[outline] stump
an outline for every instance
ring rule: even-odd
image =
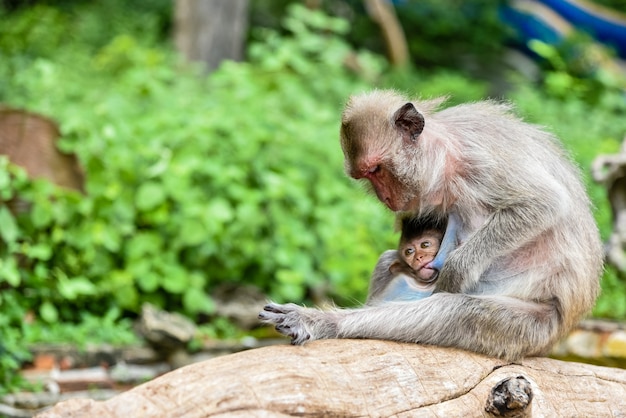
[[[38,418],[69,417],[277,417],[295,416],[364,417],[396,417],[437,416],[454,417],[505,416],[515,417],[538,416],[623,416],[626,412],[626,370],[587,365],[543,358],[529,358],[517,364],[455,349],[373,340],[322,340],[299,346],[272,346],[236,353],[183,367],[105,401],[75,399],[63,402],[40,414]]]
[[[83,191],[84,185],[84,174],[75,155],[62,152],[57,148],[57,142],[61,135],[57,123],[41,115],[0,105],[0,155],[6,155],[13,164],[23,167],[30,178],[45,178],[60,186],[79,191]]]

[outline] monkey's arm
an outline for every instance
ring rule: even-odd
[[[381,295],[388,286],[394,276],[391,272],[391,265],[398,262],[399,256],[397,250],[387,250],[381,254],[375,267],[370,280],[368,294],[366,304],[368,304],[374,300],[379,300]]]
[[[559,218],[567,211],[566,206],[573,204],[567,196],[560,196],[553,190],[544,192],[539,196],[529,195],[523,203],[517,203],[496,211],[492,213],[481,227],[468,237],[458,249],[447,254],[447,259],[440,272],[437,287],[438,291],[454,293],[462,292],[471,289],[479,280],[481,275],[494,261],[498,257],[508,254],[533,240],[557,223]]]
[[[559,319],[559,310],[552,302],[536,303],[500,296],[473,296],[462,294],[438,293],[421,300],[408,302],[393,302],[356,309],[335,309],[328,311],[302,307],[294,304],[267,304],[259,315],[260,320],[274,325],[279,332],[292,338],[292,344],[302,344],[310,340],[334,338],[359,338],[382,339],[455,347],[512,360],[527,355],[540,355],[545,353],[559,336],[562,323]]]
[[[445,232],[435,259],[425,266],[440,272],[450,252],[458,246],[458,241],[460,220],[455,212],[449,214]]]

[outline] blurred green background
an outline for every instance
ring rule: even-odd
[[[15,369],[29,357],[28,344],[67,338],[123,344],[134,340],[130,324],[145,302],[188,315],[223,337],[240,332],[215,320],[212,290],[222,283],[254,284],[273,300],[316,303],[331,299],[340,306],[354,306],[364,301],[369,275],[380,253],[398,243],[392,214],[343,174],[343,159],[338,139],[340,110],[349,94],[375,88],[396,88],[414,96],[451,95],[450,104],[490,97],[512,101],[526,120],[546,126],[562,139],[584,172],[604,240],[611,233],[611,214],[604,187],[590,181],[589,166],[597,155],[617,152],[626,131],[624,78],[606,72],[589,51],[611,58],[612,54],[578,32],[562,45],[530,44],[538,59],[512,60],[515,34],[497,18],[499,2],[483,0],[429,0],[399,4],[397,11],[407,37],[412,62],[402,67],[390,65],[379,26],[369,17],[360,1],[318,1],[313,11],[295,1],[251,0],[244,60],[223,62],[216,71],[206,72],[200,64],[187,64],[175,50],[172,34],[174,5],[171,0],[0,1],[0,103],[46,115],[59,123],[62,136],[59,147],[75,153],[86,173],[86,194],[63,190],[44,180],[29,180],[21,170],[0,156],[0,204],[18,196],[32,204],[30,210],[17,214],[0,205],[0,391],[12,390],[16,381]],[[626,318],[626,286],[616,271],[607,268],[595,316]]]

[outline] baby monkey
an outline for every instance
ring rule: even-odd
[[[408,215],[400,218],[401,228],[401,235],[398,250],[389,250],[383,253],[379,259],[371,278],[367,304],[370,305],[393,301],[406,301],[422,299],[431,295],[435,287],[436,280],[443,261],[437,267],[433,266],[436,256],[442,245],[446,224],[445,220],[440,220],[429,217],[422,218]],[[450,237],[450,241],[456,241],[456,237]],[[445,257],[444,251],[442,251],[441,258]],[[451,242],[452,246],[457,242]]]

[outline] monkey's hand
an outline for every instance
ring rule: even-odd
[[[257,317],[265,323],[274,324],[277,331],[292,338],[291,343],[294,345],[300,345],[310,340],[332,338],[337,337],[337,324],[336,320],[331,312],[324,312],[317,309],[305,308],[292,303],[280,305],[282,304],[269,303],[263,309]]]

